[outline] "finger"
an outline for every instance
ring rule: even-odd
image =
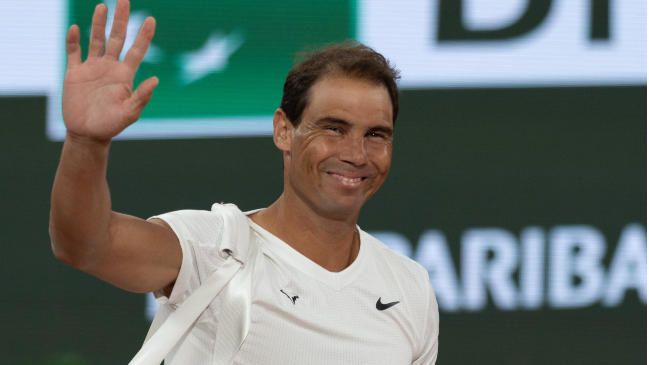
[[[125,56],[124,61],[135,72],[144,58],[152,39],[155,31],[156,23],[155,19],[152,17],[148,17],[143,23],[137,36],[132,46]]]
[[[106,48],[105,56],[114,59],[118,59],[125,41],[128,23],[130,5],[128,0],[119,0],[117,3],[111,31]]]
[[[80,35],[80,31],[78,25],[72,25],[66,37],[66,42],[67,64],[67,68],[71,68],[80,64],[81,64],[81,48],[79,44]]]
[[[104,51],[105,41],[105,31],[107,12],[107,7],[103,4],[98,4],[95,9],[92,20],[92,24],[90,40],[88,52],[88,58],[101,57]]]
[[[133,122],[138,119],[142,111],[149,101],[151,100],[153,91],[158,84],[160,80],[156,77],[152,77],[142,82],[131,96],[128,102],[130,103],[131,114]]]

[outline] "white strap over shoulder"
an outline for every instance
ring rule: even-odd
[[[201,314],[205,310],[215,297],[227,284],[241,267],[241,263],[231,257],[226,260],[226,262],[215,272],[190,296],[186,300],[180,307],[170,314],[164,323],[146,342],[129,364],[134,365],[159,365],[167,354],[175,345]]]
[[[231,204],[224,205],[213,204],[212,211],[221,213],[224,220],[222,241],[219,250],[219,255],[227,260],[205,280],[197,290],[185,300],[183,304],[170,314],[164,322],[162,318],[166,310],[164,306],[160,306],[145,340],[144,345],[128,365],[159,365],[171,350],[214,299],[227,285],[244,264],[248,254],[250,235],[250,230],[246,216],[235,206]],[[234,316],[231,330],[238,335],[225,337],[237,340],[238,344],[231,341],[220,341],[227,349],[223,353],[234,354],[247,332],[249,324],[249,314],[251,282],[251,270],[248,274],[233,284],[243,285],[245,294],[241,295],[241,289],[231,288],[226,294],[231,297],[238,292],[237,299],[239,310],[234,310]],[[226,305],[227,312],[232,312],[233,308]]]
[[[221,214],[224,220],[224,228],[222,240],[219,251],[220,256],[225,258],[231,255],[238,261],[244,264],[248,253],[250,236],[250,229],[247,218],[235,204],[214,204],[211,210]]]

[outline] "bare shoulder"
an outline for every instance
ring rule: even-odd
[[[147,220],[152,223],[160,226],[163,227],[168,230],[168,231],[173,233],[173,230],[169,224],[165,221],[159,218],[154,218]]]

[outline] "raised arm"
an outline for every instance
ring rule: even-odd
[[[138,119],[159,81],[154,76],[144,81],[133,91],[134,76],[148,48],[155,30],[155,21],[151,16],[145,20],[132,47],[120,63],[119,58],[125,39],[130,7],[128,0],[119,0],[116,7],[114,22],[107,44],[105,38],[107,8],[102,3],[96,7],[92,22],[92,28],[87,60],[81,63],[80,33],[78,26],[72,25],[65,40],[68,62],[63,89],[63,115],[67,131],[52,193],[49,231],[54,254],[60,260],[123,289],[136,292],[147,292],[162,289],[169,291],[179,272],[182,254],[177,237],[168,225],[160,220],[147,221],[112,211],[106,172],[109,147],[112,138]]]

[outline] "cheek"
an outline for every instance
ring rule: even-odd
[[[387,174],[390,168],[391,164],[392,149],[391,145],[383,144],[377,144],[379,145],[372,146],[371,153],[373,157],[373,161],[378,170],[382,174]]]
[[[296,160],[298,168],[308,174],[315,172],[319,169],[321,163],[329,157],[335,149],[335,142],[325,136],[310,136],[294,146],[296,147],[292,150],[292,154]]]
[[[302,152],[308,161],[313,165],[317,165],[326,160],[330,157],[334,155],[337,148],[335,139],[327,136],[317,136],[307,142],[302,150]]]

